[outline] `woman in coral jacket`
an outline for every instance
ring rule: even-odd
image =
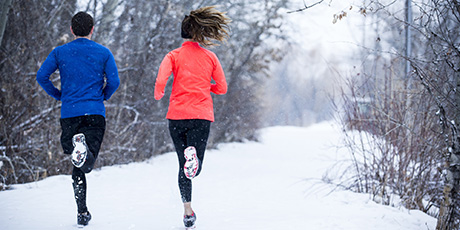
[[[211,6],[202,8],[192,11],[182,20],[181,35],[184,40],[182,46],[168,53],[164,58],[160,66],[155,85],[154,98],[159,101],[164,95],[164,91],[168,78],[172,73],[174,77],[168,112],[166,117],[169,121],[169,129],[177,154],[179,162],[179,187],[184,207],[184,226],[192,229],[195,225],[196,215],[191,206],[192,179],[200,174],[210,129],[210,125],[214,120],[213,104],[210,92],[217,94],[225,94],[227,90],[227,85],[222,67],[216,55],[203,47],[215,45],[211,40],[224,41],[228,36],[228,26],[230,19],[223,13]]]

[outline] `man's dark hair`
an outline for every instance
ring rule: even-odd
[[[71,25],[73,32],[76,36],[85,36],[89,35],[94,25],[94,21],[92,16],[84,12],[79,12],[73,16],[71,23]]]

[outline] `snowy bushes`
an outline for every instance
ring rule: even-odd
[[[429,97],[422,95],[409,94],[410,100],[400,100],[407,94],[395,92],[390,90],[380,89],[349,82],[348,87],[352,93],[343,96],[345,110],[343,114],[344,134],[344,143],[351,153],[353,162],[348,170],[352,174],[345,174],[343,185],[356,191],[372,194],[375,200],[387,205],[393,205],[394,194],[398,195],[403,205],[410,209],[417,209],[427,212],[433,211],[432,206],[438,206],[442,195],[442,174],[440,170],[442,162],[442,151],[445,146],[440,134],[440,127],[436,122],[435,109]],[[360,98],[367,97],[362,95],[370,92],[355,92],[359,88],[368,88],[371,92],[380,91],[380,95],[366,102],[366,111],[364,111]]]
[[[405,8],[409,16],[412,11],[410,7],[403,6],[402,2],[394,1],[389,4],[384,4],[380,1],[369,3],[367,15],[375,17],[369,25],[374,30],[378,39],[366,37],[362,39],[374,46],[363,51],[363,64],[357,74],[351,77],[343,92],[343,105],[342,122],[346,136],[346,143],[354,157],[354,179],[351,184],[353,189],[362,192],[367,192],[382,199],[382,203],[389,204],[391,194],[397,194],[406,207],[419,209],[438,216],[437,229],[458,229],[460,223],[459,198],[460,184],[460,135],[458,126],[460,122],[460,91],[459,76],[460,50],[458,46],[460,39],[458,23],[460,18],[460,4],[456,1],[430,1],[414,1],[414,21],[407,20],[408,16],[401,15],[401,9]],[[351,134],[350,130],[358,130],[358,139]],[[406,39],[400,39],[405,31]],[[363,100],[367,112],[363,112]],[[410,31],[414,32],[414,36],[410,36]],[[415,45],[411,53],[411,44]],[[412,1],[405,1],[410,5]]]

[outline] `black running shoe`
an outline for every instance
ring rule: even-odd
[[[196,214],[194,213],[191,215],[185,215],[183,221],[186,228],[187,229],[193,229],[195,228]]]
[[[77,225],[80,226],[84,226],[88,225],[88,223],[91,219],[91,215],[89,211],[88,211],[84,213],[78,213],[77,216]]]

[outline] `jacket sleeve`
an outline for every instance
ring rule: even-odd
[[[48,56],[38,71],[36,77],[36,79],[39,84],[45,91],[48,94],[57,100],[61,100],[61,91],[55,87],[49,79],[52,74],[58,69],[58,65],[56,55],[56,50],[55,48]]]
[[[120,78],[119,80],[118,70],[113,56],[111,52],[109,50],[109,55],[108,59],[106,63],[105,70],[106,84],[106,85],[103,91],[104,96],[104,100],[108,100],[118,88],[120,84]]]
[[[173,57],[171,53],[168,53],[161,62],[157,76],[155,84],[154,95],[155,100],[159,100],[164,96],[164,92],[168,78],[172,74],[173,70]]]
[[[222,67],[219,61],[216,56],[215,61],[215,66],[214,70],[212,74],[212,77],[215,82],[215,84],[212,84],[211,87],[211,92],[215,93],[216,94],[225,94],[227,91],[227,83],[226,81],[224,72]]]

